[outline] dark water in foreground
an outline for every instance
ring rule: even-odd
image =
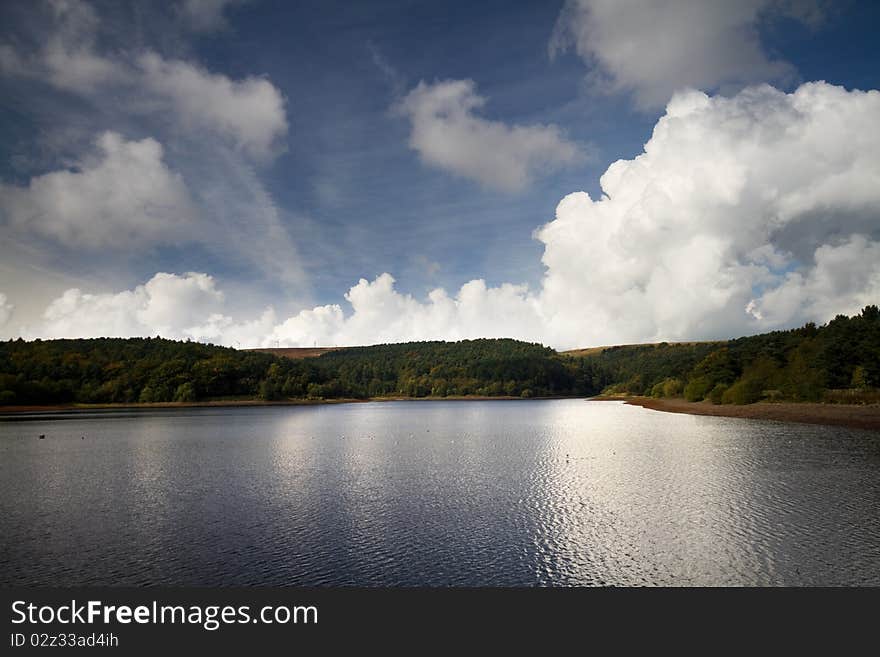
[[[92,413],[62,420],[0,421],[0,584],[52,585],[120,584],[223,585],[748,585],[779,584],[880,585],[880,434],[803,425],[659,413],[614,402],[557,401],[403,402],[324,406],[204,409]]]

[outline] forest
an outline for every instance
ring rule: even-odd
[[[326,353],[319,357],[294,360],[269,354],[196,343],[154,338],[11,341],[0,343],[0,404],[21,405],[186,402],[213,400],[258,399],[271,401],[289,399],[361,399],[386,396],[416,397],[439,396],[511,396],[522,397],[585,394],[575,383],[571,366],[553,350],[539,345],[504,339],[408,343],[349,348]]]
[[[683,397],[690,401],[708,400],[714,403],[746,404],[761,401],[880,402],[880,311],[876,305],[869,305],[853,317],[839,315],[822,327],[809,323],[800,328],[745,337],[722,342],[643,345],[610,348],[585,357],[594,375],[591,388],[610,394],[646,395],[656,397]]]
[[[159,338],[114,338],[0,341],[0,405],[117,404],[227,400],[358,399],[389,397],[449,397],[472,396],[503,397],[592,396],[600,394],[646,395],[742,405],[759,401],[814,401],[860,403],[880,401],[880,311],[872,304],[853,317],[840,315],[821,327],[815,325],[718,342],[670,343],[613,347],[584,353],[559,353],[542,345],[507,339],[419,342],[338,349],[313,358],[291,359],[267,353]]]

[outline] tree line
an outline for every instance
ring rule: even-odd
[[[432,396],[509,396],[524,397],[579,394],[571,369],[551,348],[513,340],[469,340],[457,342],[421,342],[352,348],[329,352],[319,357],[295,360],[269,354],[190,342],[171,341],[157,337],[124,339],[14,340],[0,343],[0,404],[131,403],[180,402],[233,399],[360,399],[385,396],[423,397]]]
[[[0,405],[39,405],[81,403],[138,403],[249,399],[261,400],[475,396],[499,397],[590,396],[602,393],[647,395],[740,404],[764,400],[862,402],[880,400],[880,310],[872,304],[853,317],[838,316],[823,326],[808,324],[800,328],[716,342],[643,345],[612,347],[583,355],[559,353],[542,345],[507,339],[415,342],[340,349],[316,357],[294,360],[271,354],[160,338],[112,338],[0,342]]]
[[[714,403],[746,404],[761,401],[880,402],[880,311],[876,305],[868,305],[856,316],[839,315],[822,327],[810,322],[800,328],[740,338],[723,342],[645,345],[612,348],[585,357],[593,366],[593,390],[601,389],[607,393],[620,393],[661,397],[683,397],[690,401],[708,400]]]

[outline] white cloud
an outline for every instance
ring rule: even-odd
[[[787,62],[771,58],[761,46],[758,30],[760,21],[771,14],[783,14],[808,23],[816,23],[821,17],[820,5],[813,0],[738,0],[734,2],[697,0],[658,0],[636,3],[613,0],[569,0],[560,15],[550,43],[551,56],[571,46],[593,68],[591,79],[599,88],[613,92],[632,92],[637,104],[644,109],[662,107],[674,92],[687,87],[712,90],[728,84],[740,85],[757,82],[782,80],[793,74],[793,67]]]
[[[135,243],[168,243],[191,234],[191,227],[197,215],[182,177],[168,168],[163,161],[163,149],[159,143],[150,138],[139,141],[127,141],[116,133],[106,132],[97,139],[98,156],[84,159],[75,169],[56,171],[33,178],[26,187],[0,184],[0,215],[4,223],[21,232],[33,232],[53,238],[68,245],[88,247],[115,246],[131,246]]]
[[[253,320],[237,321],[225,314],[227,297],[218,289],[214,278],[204,273],[190,272],[181,275],[159,272],[145,283],[130,290],[106,293],[85,293],[77,288],[69,289],[51,302],[36,323],[15,329],[0,323],[0,328],[7,337],[15,336],[53,338],[160,336],[172,339],[190,339],[239,347],[257,346],[265,341],[277,323],[274,309],[268,308]],[[0,294],[0,321],[4,308],[12,309]]]
[[[853,235],[838,245],[823,245],[816,249],[814,256],[815,266],[803,272],[795,271],[787,274],[780,285],[768,291],[746,309],[757,318],[772,324],[783,325],[793,317],[808,319],[815,318],[830,318],[838,314],[854,315],[866,305],[880,303],[880,242],[874,241],[863,235]]]
[[[178,7],[178,13],[193,30],[199,32],[211,32],[225,29],[228,25],[224,13],[227,8],[242,4],[248,0],[184,0]]]
[[[204,274],[191,272],[182,276],[159,272],[143,285],[119,293],[89,294],[75,288],[70,289],[49,304],[40,324],[23,330],[26,336],[55,337],[116,337],[161,335],[172,338],[182,339],[188,337],[185,329],[197,325],[218,312],[223,307],[224,295],[217,289],[213,278]]]
[[[24,184],[0,184],[0,259],[9,266],[14,257],[72,275],[83,249],[113,248],[107,258],[116,258],[129,248],[137,259],[149,254],[140,247],[199,243],[211,257],[221,256],[228,268],[281,282],[297,296],[304,294],[305,275],[285,217],[260,179],[259,165],[284,150],[287,122],[282,94],[267,78],[255,76],[233,79],[190,63],[124,45],[114,51],[107,44],[120,43],[121,26],[111,18],[103,24],[91,4],[76,0],[54,0],[37,4],[33,10],[34,34],[26,30],[0,45],[0,74],[38,79],[64,92],[51,97],[58,106],[47,115],[44,100],[37,103],[42,126],[33,152],[40,155],[20,170],[32,167],[39,173]],[[20,319],[35,316],[35,301],[10,288]],[[137,141],[122,134],[132,124],[154,136]],[[50,290],[42,276],[31,273],[25,288]],[[86,100],[67,113],[68,92]],[[90,287],[70,275],[67,286]],[[91,135],[99,135],[96,148],[84,145]],[[112,124],[120,133],[103,131]],[[59,292],[56,279],[50,294]]]
[[[256,276],[284,286],[294,300],[305,293],[306,277],[298,249],[285,222],[289,222],[260,181],[255,168],[230,147],[210,146],[199,152],[193,146],[183,162],[186,178],[166,161],[163,146],[150,137],[136,142],[109,131],[96,139],[96,148],[65,168],[34,177],[22,185],[0,184],[0,264],[0,278],[13,276],[18,285],[8,289],[23,318],[39,314],[34,291],[40,289],[46,294],[56,294],[66,286],[89,287],[88,279],[77,279],[66,266],[69,256],[76,259],[100,253],[111,264],[130,254],[134,259],[165,254],[165,248],[199,245],[212,257],[219,257],[229,269],[246,272],[252,282]],[[40,308],[45,306],[45,295],[40,294]]]
[[[263,344],[346,345],[437,339],[463,339],[483,337],[505,337],[513,334],[539,340],[544,329],[536,302],[525,287],[506,284],[496,288],[487,288],[483,280],[473,280],[463,285],[454,298],[441,289],[432,290],[425,303],[395,291],[393,277],[385,272],[370,282],[363,278],[344,295],[353,310],[347,315],[339,305],[328,305],[302,311],[276,327]]]
[[[386,272],[370,282],[362,278],[345,296],[353,310],[347,315],[339,305],[321,306],[304,310],[280,323],[273,308],[267,308],[254,319],[236,319],[228,313],[226,296],[217,288],[214,278],[204,273],[191,272],[183,275],[160,273],[132,290],[99,294],[83,293],[79,288],[69,289],[50,303],[39,322],[20,330],[27,337],[161,336],[176,339],[194,339],[236,346],[313,345],[363,344],[409,340],[505,337],[514,329],[519,335],[524,331],[538,341],[544,327],[539,317],[536,301],[523,286],[504,285],[489,289],[482,280],[475,280],[465,284],[453,299],[442,289],[433,290],[425,303],[395,291],[393,278]]]
[[[397,110],[410,119],[412,128],[409,143],[426,163],[494,188],[509,191],[517,191],[526,187],[537,173],[544,173],[580,161],[582,154],[574,143],[568,141],[555,125],[509,126],[502,122],[484,119],[474,113],[486,103],[486,99],[478,94],[472,80],[448,80],[431,84],[421,82],[397,105]]]
[[[182,302],[178,277],[165,274],[164,286],[148,284],[126,293],[89,296],[73,290],[54,303],[32,335],[107,334],[107,327],[134,317],[138,324],[119,327],[120,334],[185,336],[244,345],[349,345],[408,340],[510,337],[538,341],[559,348],[646,341],[729,337],[813,321],[824,322],[841,312],[851,314],[880,296],[880,138],[880,91],[851,91],[823,83],[809,83],[789,95],[767,86],[751,88],[729,98],[692,91],[675,95],[639,157],[613,163],[601,178],[602,197],[595,200],[581,191],[561,200],[554,219],[535,233],[544,246],[545,277],[539,290],[508,284],[489,288],[482,279],[468,282],[452,295],[438,288],[421,300],[397,291],[389,274],[356,283],[345,296],[350,308],[333,304],[307,309],[279,322],[270,308],[253,320],[233,319],[209,276],[204,278],[191,297]]]
[[[205,323],[193,325],[185,328],[181,331],[187,338],[203,342],[210,342],[238,348],[246,348],[261,345],[268,346],[268,340],[263,337],[270,334],[277,322],[275,311],[270,307],[263,311],[259,316],[252,320],[236,321],[232,317],[219,313],[211,314]]]
[[[828,249],[861,233],[869,240],[880,237],[880,135],[870,127],[880,121],[880,92],[850,91],[823,83],[809,83],[789,95],[767,86],[748,89],[731,98],[688,92],[674,96],[640,157],[613,163],[601,178],[603,197],[595,201],[584,193],[571,194],[560,203],[555,219],[537,233],[546,246],[543,261],[547,269],[541,301],[551,315],[554,343],[567,345],[651,339],[689,339],[735,335],[814,319],[824,322],[834,309],[851,310],[851,300],[871,290],[866,277],[854,275],[860,263],[850,261],[851,277],[837,275],[835,292],[824,297],[824,306],[805,302],[813,287],[788,286],[786,297],[798,302],[775,310],[772,292],[792,273],[812,281],[826,268]],[[743,311],[753,298],[763,320]]]
[[[274,155],[280,141],[287,132],[284,98],[276,87],[267,79],[260,77],[251,77],[235,81],[223,75],[210,73],[193,64],[177,60],[165,60],[153,52],[138,57],[137,64],[141,74],[140,87],[161,102],[167,103],[167,110],[182,121],[185,125],[212,130],[231,139],[238,148],[258,159],[267,159]]]
[[[728,99],[692,91],[675,95],[639,157],[613,163],[601,178],[603,196],[595,201],[581,191],[560,201],[555,219],[535,232],[545,247],[543,262],[547,269],[541,288],[531,293],[520,287],[487,288],[480,280],[465,285],[453,299],[440,289],[423,302],[395,292],[390,277],[361,282],[347,294],[353,311],[334,306],[303,312],[279,326],[272,335],[283,344],[310,344],[324,340],[343,345],[390,340],[503,335],[537,340],[563,348],[595,344],[734,336],[813,320],[823,322],[839,312],[853,312],[876,297],[880,230],[880,136],[872,127],[880,123],[880,92],[850,91],[823,83],[810,83],[787,95],[768,86],[750,88]]]

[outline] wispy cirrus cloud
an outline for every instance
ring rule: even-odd
[[[112,58],[97,54],[95,48],[100,22],[99,17],[91,5],[75,0],[49,0],[45,5],[48,9],[47,20],[52,26],[37,43],[28,47],[16,46],[10,43],[0,43],[0,73],[9,76],[18,76],[40,79],[60,89],[85,94],[93,92],[102,85],[123,81],[127,77],[123,67]]]
[[[292,287],[298,297],[307,285],[296,247],[278,207],[260,176],[285,149],[288,126],[284,95],[265,75],[251,75],[237,79],[212,71],[194,61],[163,55],[151,49],[125,47],[124,22],[101,20],[92,4],[79,0],[52,0],[34,5],[20,36],[7,32],[0,46],[0,76],[29,90],[42,83],[43,88],[33,96],[42,122],[35,136],[41,144],[39,162],[18,161],[15,182],[0,182],[0,253],[6,261],[20,261],[22,247],[37,251],[43,267],[54,266],[76,280],[75,263],[84,263],[83,254],[101,250],[106,263],[132,249],[132,259],[186,249],[207,253],[204,259],[219,260],[254,277],[271,278]]]
[[[30,46],[0,43],[0,73],[10,77],[25,77],[40,80],[58,89],[101,100],[109,93],[127,112],[158,115],[181,130],[213,133],[250,157],[265,163],[286,148],[284,142],[288,129],[284,96],[272,82],[263,76],[255,75],[236,80],[219,73],[214,73],[193,62],[164,57],[155,51],[131,51],[101,52],[96,45],[101,23],[93,8],[81,0],[51,0],[48,29],[45,38]]]
[[[228,28],[228,23],[225,14],[225,10],[244,4],[250,0],[183,0],[177,7],[178,14],[191,29],[197,32],[213,32]]]

